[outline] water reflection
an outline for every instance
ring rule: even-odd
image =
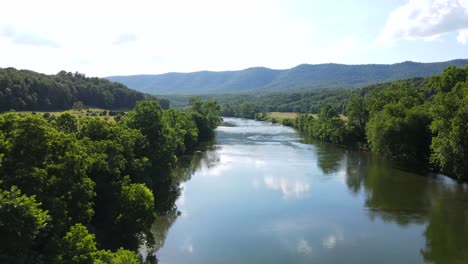
[[[446,178],[427,177],[403,170],[393,163],[364,152],[354,151],[307,139],[299,140],[299,135],[289,128],[246,120],[230,120],[239,126],[219,127],[217,134],[217,142],[206,146],[206,150],[186,157],[176,175],[179,183],[183,183],[177,205],[178,211],[159,218],[153,229],[157,240],[157,246],[147,252],[158,251],[162,263],[383,263],[467,263],[468,255],[468,186],[455,184]]]
[[[350,191],[354,194],[359,193],[364,180],[367,173],[367,169],[370,159],[370,154],[363,153],[360,155],[354,155],[349,153],[345,156],[346,170],[346,184]]]
[[[214,167],[220,160],[218,152],[220,146],[216,146],[214,141],[206,142],[197,147],[193,153],[187,154],[180,157],[178,162],[178,166],[174,173],[174,180],[178,193],[173,202],[177,206],[173,206],[174,209],[158,216],[152,227],[152,233],[155,239],[155,244],[150,249],[145,245],[141,245],[140,250],[139,248],[140,253],[152,263],[157,263],[156,257],[154,255],[158,250],[164,246],[168,231],[180,215],[186,215],[185,203],[186,199],[185,195],[184,184],[186,181],[190,180],[192,175],[197,171],[201,169],[208,169]],[[192,253],[193,251],[193,245],[187,242],[187,244],[183,246],[184,251]]]
[[[300,239],[298,242],[297,246],[297,250],[299,254],[304,255],[310,255],[312,252],[312,248],[307,240],[303,239]]]
[[[432,263],[468,263],[468,187],[447,179],[440,180],[440,178],[426,177],[401,170],[393,163],[365,153],[352,153],[346,154],[347,180],[347,185],[350,190],[355,193],[364,188],[366,200],[364,205],[367,209],[369,219],[373,221],[377,218],[387,222],[393,222],[403,227],[413,224],[422,224],[426,225],[424,233],[426,244],[420,251],[425,261]]]
[[[440,188],[437,194],[431,198],[431,209],[429,215],[429,223],[424,234],[426,238],[426,246],[421,252],[425,260],[432,263],[467,263],[468,259],[468,209],[465,202],[468,201],[467,190],[462,185],[455,188]],[[464,197],[463,201],[458,198],[461,192]]]
[[[309,183],[304,181],[296,180],[285,177],[279,177],[267,176],[264,178],[264,182],[267,187],[273,190],[280,191],[282,194],[284,199],[293,198],[291,197],[298,198],[304,197],[302,196],[309,191],[310,187]]]

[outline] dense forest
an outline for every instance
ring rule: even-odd
[[[309,92],[293,93],[257,94],[223,95],[216,95],[206,96],[206,98],[213,98],[221,104],[221,115],[229,117],[233,117],[254,118],[256,113],[267,112],[284,112],[307,113],[317,114],[323,106],[328,105],[332,106],[340,115],[346,113],[346,107],[350,99],[355,96],[365,96],[393,85],[396,82],[387,82],[389,83],[375,84],[361,88],[351,89],[323,89]],[[410,80],[396,81],[407,83],[419,87],[424,87],[429,79],[425,78],[415,78]],[[183,106],[188,104],[185,98],[180,96],[168,96],[167,98],[171,101],[171,105],[178,106]]]
[[[423,63],[408,61],[392,64],[376,64],[350,65],[329,63],[325,64],[304,64],[288,69],[278,70],[261,67],[257,67],[236,71],[226,71],[216,72],[206,71],[186,73],[170,73],[155,75],[115,76],[106,78],[120,82],[131,88],[145,93],[156,94],[188,95],[199,94],[203,95],[214,94],[261,93],[287,93],[301,91],[309,91],[334,88],[341,89],[355,88],[378,83],[421,77],[427,77],[442,73],[443,69],[449,66],[455,66],[462,67],[468,64],[468,60],[460,59],[443,62]]]
[[[158,214],[175,210],[174,202],[181,190],[175,178],[175,170],[179,155],[191,150],[197,142],[212,137],[214,128],[220,123],[218,104],[211,100],[203,101],[197,97],[190,99],[190,107],[185,111],[171,109],[165,110],[154,100],[140,101],[121,121],[113,122],[95,117],[78,117],[67,112],[55,117],[46,117],[35,114],[21,114],[10,112],[0,115],[0,238],[0,263],[140,263],[141,259],[135,251],[143,242],[150,246],[156,242],[150,229]],[[146,263],[156,263],[155,258],[148,258]]]
[[[157,100],[155,96],[147,95],[130,89],[122,84],[109,81],[105,79],[97,78],[89,78],[82,74],[62,71],[55,75],[46,75],[27,70],[18,70],[14,68],[0,68],[0,112],[7,111],[11,109],[18,110],[64,110],[71,109],[74,103],[81,102],[85,105],[95,107],[110,109],[130,109],[134,107],[136,102],[141,100],[148,99]],[[169,106],[169,101],[164,99],[159,99],[160,105],[166,110]]]
[[[373,151],[389,158],[415,163],[421,166],[442,172],[459,180],[464,181],[468,180],[468,68],[447,67],[441,75],[432,77],[428,80],[418,81],[411,80],[399,81],[373,88],[363,93],[356,94],[350,99],[345,108],[346,120],[340,119],[339,113],[333,105],[325,104],[320,110],[316,118],[309,114],[301,114],[294,120],[286,120],[284,124],[294,126],[299,130],[321,140],[339,144],[356,145],[363,148],[368,148]],[[265,114],[257,114],[257,119],[263,119]]]

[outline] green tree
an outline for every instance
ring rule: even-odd
[[[118,203],[116,222],[116,231],[122,233],[125,247],[136,249],[140,243],[145,241],[150,245],[154,244],[154,239],[151,231],[151,227],[155,219],[155,215],[153,211],[154,205],[154,197],[152,191],[145,186],[146,185],[131,183],[130,183],[128,178],[122,185]]]
[[[460,180],[468,180],[468,85],[467,81],[468,77],[468,67],[463,69],[448,67],[441,76],[434,77],[431,81],[431,85],[438,91],[431,106],[431,113],[434,120],[431,125],[431,129],[434,135],[431,146],[432,154],[430,160],[444,172],[455,177]]]
[[[70,229],[63,238],[62,245],[61,253],[58,258],[56,262],[63,264],[94,264],[94,255],[97,250],[97,248],[94,235],[89,233],[87,229],[84,225],[80,224],[76,224],[72,226],[71,225]]]
[[[113,253],[107,250],[102,250],[98,251],[95,255],[96,260],[95,261],[96,264],[140,264],[140,262],[136,253],[122,248],[120,248],[114,253]]]
[[[35,195],[37,201],[41,202],[44,209],[48,210],[52,218],[49,224],[50,235],[61,234],[72,224],[77,222],[88,223],[94,213],[92,200],[94,196],[94,182],[88,177],[87,172],[89,161],[83,147],[79,144],[74,135],[60,132],[53,128],[46,120],[39,116],[29,116],[21,117],[15,113],[9,113],[0,116],[0,133],[4,139],[0,144],[0,150],[3,156],[0,171],[3,180],[0,184],[4,189],[16,186],[29,196]]]
[[[76,224],[70,228],[70,229],[62,239],[61,248],[61,253],[55,261],[55,263],[66,264],[137,264],[139,263],[137,254],[128,250],[120,248],[114,253],[108,250],[97,250],[97,246],[95,240],[95,236],[89,232],[85,226],[81,224]]]
[[[68,112],[66,112],[61,114],[56,118],[54,119],[53,123],[56,129],[63,132],[68,133],[76,133],[78,129],[78,120],[76,116]]]
[[[0,190],[0,263],[31,263],[36,262],[39,252],[35,252],[33,248],[36,238],[40,231],[44,229],[50,218],[47,212],[41,209],[41,204],[37,202],[34,196],[30,196],[22,195],[19,189],[14,186],[8,191]]]
[[[359,96],[355,96],[351,98],[346,107],[346,114],[348,118],[347,124],[353,135],[355,141],[365,141],[365,126],[369,119],[369,112],[367,109],[364,98]]]
[[[168,109],[163,112],[163,122],[169,127],[166,129],[171,130],[170,136],[172,137],[171,142],[175,142],[176,153],[181,154],[192,147],[197,143],[198,135],[198,130],[195,123],[187,113],[174,109]]]
[[[221,109],[219,105],[216,101],[210,99],[203,102],[201,97],[190,97],[189,100],[189,106],[190,104],[189,112],[191,113],[192,117],[196,124],[198,129],[198,136],[199,140],[207,139],[211,138],[214,134],[214,130],[221,122],[221,118],[219,117],[219,113]]]
[[[84,106],[83,102],[79,101],[78,101],[74,103],[72,107],[72,109],[77,110],[81,112],[84,108]]]
[[[388,157],[403,160],[426,163],[429,155],[429,146],[431,138],[429,129],[430,119],[426,109],[422,106],[409,109],[405,109],[399,104],[387,104],[382,111],[373,114],[367,125],[366,130],[367,138],[372,151],[382,154]]]

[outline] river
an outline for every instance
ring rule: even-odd
[[[419,175],[388,161],[365,152],[355,151],[305,139],[292,128],[244,119],[225,118],[228,125],[222,125],[217,129],[215,142],[202,152],[195,153],[184,169],[186,177],[177,205],[179,215],[161,216],[153,228],[157,239],[156,255],[161,264],[252,263],[415,263],[468,263],[468,187],[457,183],[441,175]]]

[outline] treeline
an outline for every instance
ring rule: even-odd
[[[301,114],[290,124],[302,131],[321,140],[339,144],[357,145],[391,158],[414,163],[442,172],[459,180],[468,180],[468,67],[463,68],[449,67],[441,75],[432,77],[423,85],[416,86],[413,81],[398,81],[379,89],[374,89],[368,93],[352,97],[344,110],[348,120],[340,118],[337,111],[333,106],[327,105],[321,108],[316,119],[308,114]]]
[[[150,229],[158,213],[175,210],[174,203],[180,192],[175,173],[177,156],[188,151],[201,140],[212,136],[214,128],[220,123],[219,106],[215,101],[203,101],[199,98],[193,98],[189,109],[185,111],[171,109],[165,110],[155,101],[140,101],[120,122],[112,122],[94,117],[78,117],[66,112],[57,117],[48,119],[39,115],[23,115],[13,112],[0,115],[0,238],[0,263],[141,263],[141,259],[135,252],[141,243],[154,244],[154,239]],[[148,258],[146,263],[154,263],[155,259]]]
[[[18,70],[14,68],[0,68],[0,113],[11,109],[20,110],[64,110],[71,109],[74,103],[79,101],[88,106],[110,109],[126,108],[130,109],[134,107],[136,102],[147,99],[158,100],[161,106],[166,110],[169,106],[169,101],[166,99],[159,99],[153,96],[129,89],[125,85],[99,78],[89,78],[82,74],[62,71],[55,75],[46,75],[27,70]]]
[[[307,113],[311,113],[315,114],[319,113],[320,109],[326,105],[333,107],[339,114],[344,114],[350,98],[354,96],[365,96],[379,90],[385,89],[387,87],[393,85],[393,83],[382,83],[354,89],[325,89],[299,93],[254,94],[234,95],[219,95],[207,96],[207,98],[213,98],[221,104],[221,115],[228,117],[254,118],[256,113],[269,112],[284,112]],[[415,78],[404,81],[411,83],[417,87],[424,87],[427,82],[426,78]],[[168,98],[177,105],[181,105],[181,98],[172,96]]]

